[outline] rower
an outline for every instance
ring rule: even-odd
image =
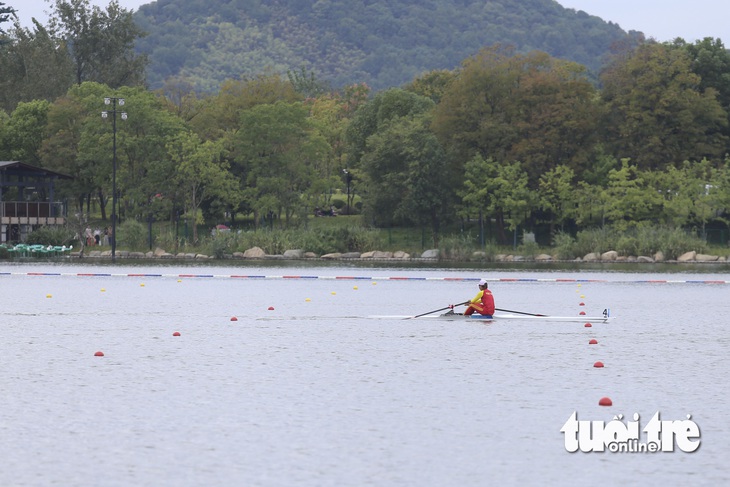
[[[493,296],[491,292],[488,288],[488,284],[485,279],[481,279],[478,284],[480,290],[474,298],[469,302],[469,306],[463,314],[467,316],[471,315],[475,312],[477,312],[483,316],[492,318],[495,310],[495,304]]]

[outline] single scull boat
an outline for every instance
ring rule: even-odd
[[[466,316],[462,314],[433,314],[419,317],[398,315],[372,316],[368,318],[379,319],[422,319],[454,321],[491,321],[514,320],[539,321],[572,322],[601,323],[609,322],[611,318],[608,314],[601,316],[588,316],[584,315],[574,316],[559,316],[531,315],[507,313],[497,313],[491,318],[477,314]]]

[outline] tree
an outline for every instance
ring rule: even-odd
[[[412,81],[404,86],[405,90],[430,98],[438,104],[451,83],[457,76],[456,71],[440,70],[432,70],[416,78]]]
[[[293,85],[279,76],[268,72],[256,76],[239,80],[229,79],[224,82],[216,95],[206,98],[203,102],[200,112],[190,122],[192,127],[204,140],[222,138],[228,131],[234,131],[239,126],[241,114],[246,110],[260,104],[273,104],[279,101],[290,103],[302,100],[302,95],[296,92]]]
[[[194,134],[189,132],[179,134],[166,145],[170,159],[175,167],[175,173],[173,179],[173,185],[181,188],[186,214],[193,219],[193,241],[198,242],[197,224],[202,222],[199,218],[199,209],[201,204],[205,199],[213,197],[223,200],[227,205],[235,206],[237,202],[237,184],[228,171],[228,164],[222,158],[223,148],[221,142],[207,141],[203,142]]]
[[[730,51],[726,48],[721,40],[707,37],[701,40],[697,40],[694,44],[688,44],[680,39],[674,40],[674,46],[687,52],[692,62],[691,67],[692,71],[700,77],[699,90],[704,93],[711,89],[717,93],[717,99],[725,111],[729,122],[723,132],[729,142],[726,148],[726,153],[730,152]]]
[[[37,100],[18,105],[11,115],[5,130],[5,143],[8,149],[7,153],[11,160],[18,160],[31,165],[40,166],[41,162],[39,155],[46,127],[50,104],[44,100]]]
[[[515,232],[520,224],[524,223],[535,204],[535,197],[528,187],[528,178],[526,173],[519,162],[507,163],[500,163],[491,158],[485,159],[477,154],[465,164],[465,172],[464,187],[460,193],[463,203],[479,210],[486,216],[494,219],[497,225],[498,241],[502,243],[507,243],[506,228]]]
[[[1,24],[5,23],[9,21],[11,17],[17,18],[17,14],[15,9],[10,6],[6,6],[5,2],[0,2],[0,36],[5,35],[5,31],[3,29]]]
[[[585,69],[577,64],[559,60],[537,51],[526,54],[515,54],[511,48],[495,45],[466,60],[456,79],[450,83],[435,111],[433,129],[446,148],[455,155],[455,160],[462,164],[477,154],[499,160],[521,161],[528,174],[531,188],[537,188],[539,175],[561,163],[568,165],[578,172],[595,142],[597,108],[594,102],[595,90],[585,76]]]
[[[378,132],[379,128],[396,118],[411,116],[424,113],[433,109],[434,103],[428,98],[397,88],[393,88],[377,94],[373,99],[360,107],[355,114],[347,129],[346,136],[348,148],[348,166],[357,167],[361,158],[366,151],[368,137]]]
[[[314,72],[303,67],[301,67],[299,71],[293,70],[287,70],[287,76],[289,81],[293,86],[295,90],[306,98],[313,98],[324,94],[331,91],[328,83],[317,78]]]
[[[704,157],[716,161],[724,155],[727,139],[723,133],[727,125],[727,115],[716,98],[716,90],[709,88],[703,92],[699,89],[701,78],[691,71],[691,60],[686,51],[655,43],[645,43],[627,56],[618,59],[602,74],[603,88],[601,95],[607,109],[606,129],[613,155],[620,158],[629,158],[641,169],[661,169],[670,164],[679,164],[685,160],[698,160]]]
[[[442,222],[448,217],[454,202],[453,186],[447,182],[454,177],[448,173],[449,167],[445,152],[429,128],[427,115],[397,117],[381,125],[380,129],[368,139],[366,152],[361,161],[366,187],[364,202],[369,218],[380,225],[403,224],[429,225],[434,245],[438,245]]]
[[[539,206],[550,214],[550,236],[554,235],[556,225],[560,225],[561,231],[564,223],[571,215],[571,210],[572,196],[574,189],[574,171],[568,167],[563,165],[559,165],[541,176],[539,182]]]
[[[131,11],[121,8],[116,0],[111,0],[105,10],[90,4],[89,0],[55,0],[54,9],[49,21],[50,30],[53,35],[62,38],[65,42],[73,61],[76,84],[80,84],[85,81],[94,81],[106,84],[114,89],[124,86],[136,86],[144,83],[144,71],[147,64],[147,56],[135,53],[134,49],[135,41],[143,36],[142,31],[135,25]]]
[[[233,154],[232,170],[241,183],[244,203],[252,208],[257,226],[262,217],[267,217],[272,225],[274,217],[284,217],[288,225],[291,216],[296,213],[308,215],[311,210],[303,206],[302,195],[307,193],[316,178],[316,167],[319,161],[328,158],[331,148],[309,120],[307,108],[301,102],[289,103],[278,101],[272,104],[260,104],[242,112],[237,132],[232,136]]]
[[[52,101],[66,93],[73,82],[72,64],[63,42],[53,37],[46,28],[36,22],[34,31],[23,28],[16,24],[8,41],[0,46],[0,105],[9,111],[14,110],[18,103],[39,100]]]
[[[649,185],[650,178],[646,178],[643,172],[635,165],[631,164],[629,159],[623,159],[621,169],[611,170],[609,174],[609,181],[606,191],[606,198],[605,215],[612,223],[615,228],[621,231],[636,226],[641,222],[655,222],[660,212],[662,199],[657,191]]]
[[[183,121],[164,109],[163,100],[143,89],[126,87],[116,91],[97,83],[87,82],[72,87],[66,95],[53,104],[49,113],[48,136],[43,144],[42,159],[46,167],[74,176],[74,181],[63,187],[74,193],[73,197],[80,202],[89,201],[92,196],[97,197],[102,213],[102,218],[106,217],[105,206],[111,195],[112,180],[113,134],[111,123],[101,120],[101,111],[106,108],[103,102],[104,97],[112,96],[125,98],[124,110],[130,115],[127,120],[117,120],[117,186],[120,197],[120,217],[144,218],[149,215],[152,198],[159,193],[164,193],[167,201],[177,203],[171,190],[166,192],[174,173],[174,166],[167,155],[166,144],[184,129]]]

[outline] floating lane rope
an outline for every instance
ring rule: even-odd
[[[377,281],[443,281],[478,282],[482,277],[427,277],[405,276],[355,276],[279,275],[199,274],[168,274],[146,273],[86,273],[82,272],[74,273],[46,272],[0,272],[0,276],[32,276],[41,277],[45,276],[100,277],[130,277],[192,279],[248,279],[252,280],[267,279],[300,280],[354,280]],[[730,284],[730,280],[700,279],[676,280],[641,279],[621,280],[592,279],[552,278],[490,278],[486,281],[494,282],[583,283],[625,283],[648,284]]]

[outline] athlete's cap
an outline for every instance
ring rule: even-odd
[[[483,286],[487,284],[487,280],[485,279],[481,279],[479,282],[479,286]]]

